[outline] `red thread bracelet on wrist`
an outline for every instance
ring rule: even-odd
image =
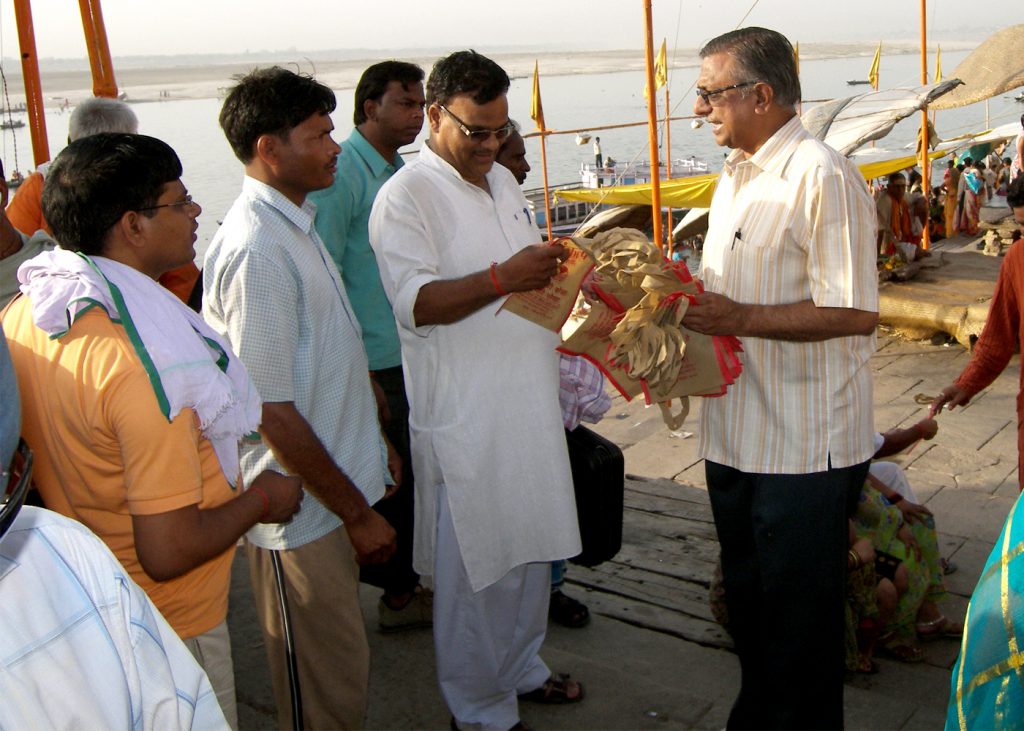
[[[263,509],[257,521],[261,522],[266,516],[269,510],[269,498],[265,491],[261,488],[256,486],[250,486],[249,491],[257,492],[261,496],[263,503]]]
[[[496,262],[492,261],[489,268],[490,277],[494,287],[499,296],[505,296],[509,293],[504,290],[499,281],[496,270],[497,264]]]

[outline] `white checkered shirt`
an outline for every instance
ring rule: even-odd
[[[315,205],[308,201],[300,208],[270,186],[246,176],[241,193],[226,216],[207,253],[204,272],[204,317],[217,331],[224,333],[246,366],[264,402],[293,402],[335,461],[372,505],[384,495],[386,458],[360,330],[336,268],[314,228]],[[296,548],[319,538],[342,524],[339,518],[308,494],[298,514],[287,524],[257,524],[246,535],[256,545],[270,549]],[[286,472],[263,442],[242,445],[242,470],[247,485],[265,468]]]

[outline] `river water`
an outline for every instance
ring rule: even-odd
[[[196,250],[201,257],[218,225],[240,190],[243,173],[241,164],[235,159],[216,121],[221,102],[215,99],[175,100],[133,104],[142,132],[166,140],[183,160],[185,184],[203,207]],[[639,121],[647,118],[640,71],[541,78],[546,123],[552,130]],[[870,57],[801,61],[801,77],[804,99],[819,100],[864,93],[868,86],[848,87],[846,79],[866,78]],[[572,135],[548,137],[549,180],[552,184],[578,181],[580,164],[593,162],[591,145],[576,146]],[[708,127],[692,130],[688,120],[672,122],[671,141],[673,158],[697,155],[718,171],[725,151],[716,146]],[[599,132],[605,157],[621,162],[649,158],[646,126]],[[942,138],[987,128],[984,103],[938,113],[936,128]],[[882,58],[881,87],[916,86],[920,73],[919,56],[907,55]],[[691,115],[698,67],[673,69],[670,83],[674,116]],[[31,148],[27,128],[3,133],[2,154],[7,174],[14,169],[14,142],[21,171],[31,169]],[[533,126],[529,114],[532,78],[516,78],[509,92],[510,113],[528,132]],[[897,154],[911,154],[920,116],[914,115],[876,145]],[[988,127],[1018,120],[1024,108],[1007,95],[990,100]],[[333,116],[337,141],[342,142],[352,128],[353,90],[338,90],[338,108]],[[59,152],[66,138],[68,114],[49,109],[46,115],[51,154]],[[541,186],[539,141],[527,139],[528,158],[533,168],[527,187]],[[951,71],[967,53],[944,53],[943,66]],[[423,133],[409,149],[417,149],[426,137]]]

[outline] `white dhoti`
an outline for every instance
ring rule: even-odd
[[[517,695],[540,688],[552,673],[538,654],[545,637],[550,593],[550,563],[529,563],[514,568],[498,581],[477,592],[472,591],[454,529],[445,488],[438,489],[438,513],[434,581],[434,634],[438,678],[443,696],[460,729],[507,731],[519,721]]]

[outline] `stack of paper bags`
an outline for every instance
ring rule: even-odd
[[[743,370],[737,353],[743,351],[738,339],[731,336],[709,336],[682,328],[681,321],[695,294],[702,292],[701,284],[692,278],[684,263],[668,261],[641,232],[630,229],[614,229],[590,238],[559,239],[570,253],[559,274],[547,288],[512,294],[502,307],[553,331],[559,331],[571,312],[585,276],[595,267],[597,272],[593,289],[597,296],[584,323],[558,348],[561,352],[584,356],[600,367],[612,384],[629,400],[643,392],[647,404],[663,404],[680,398],[684,410],[672,420],[665,414],[671,428],[678,429],[686,415],[689,396],[721,396]]]

